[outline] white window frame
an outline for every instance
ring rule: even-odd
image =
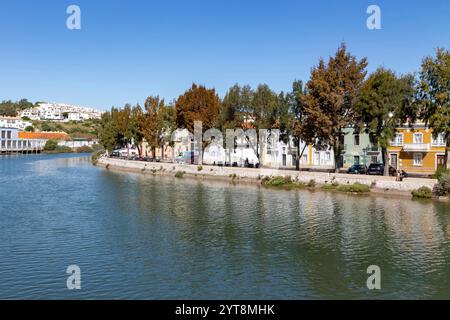
[[[444,140],[444,137],[442,133],[440,133],[436,138],[436,140],[432,135],[432,145],[435,146],[445,146],[446,144]]]
[[[404,142],[404,134],[402,133],[396,133],[392,142],[392,145],[395,146],[403,146]],[[398,141],[400,140],[401,142]]]
[[[413,166],[417,167],[421,167],[423,162],[423,157],[422,153],[414,153],[413,156]],[[417,160],[416,157],[419,156],[420,156],[420,160],[419,162],[415,161]]]
[[[417,133],[413,133],[413,144],[423,144],[423,133],[419,132],[415,132]],[[420,142],[416,142],[416,136],[420,136]]]

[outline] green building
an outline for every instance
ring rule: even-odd
[[[369,134],[363,132],[355,133],[353,128],[346,128],[342,137],[341,140],[342,147],[341,160],[344,168],[348,168],[354,164],[364,164],[368,166],[372,163],[382,163],[381,150],[376,144],[372,143]]]

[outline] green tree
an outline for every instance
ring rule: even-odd
[[[143,120],[144,116],[145,116],[141,107],[138,103],[137,105],[133,107],[131,111],[130,116],[129,127],[130,125],[129,131],[131,132],[131,136],[134,143],[138,150],[139,155],[141,155],[141,146],[144,136],[143,131],[143,127],[142,125],[144,121]]]
[[[279,121],[278,114],[278,102],[279,104],[278,95],[266,84],[260,84],[251,96],[251,102],[249,106],[244,106],[244,114],[251,127],[256,130],[256,143],[254,146],[250,142],[250,146],[254,151],[258,159],[259,165],[262,166],[263,143],[264,143],[267,137],[261,137],[261,133],[260,130],[269,130],[268,136],[270,136],[272,129],[277,129],[277,121]]]
[[[312,122],[308,120],[308,115],[305,111],[306,104],[305,103],[305,92],[303,88],[303,83],[300,79],[293,82],[290,105],[290,110],[288,120],[289,133],[293,140],[295,147],[295,154],[296,170],[300,170],[300,160],[304,153],[308,145],[315,145],[319,140]],[[303,142],[303,146],[300,150],[300,142]]]
[[[46,132],[55,131],[55,129],[52,125],[47,122],[43,122],[41,125],[41,130]]]
[[[365,57],[359,61],[347,51],[346,47],[343,43],[334,57],[330,57],[327,64],[321,58],[318,65],[311,70],[311,77],[306,86],[306,92],[304,96],[304,114],[310,123],[311,128],[317,133],[318,139],[318,143],[331,147],[334,152],[335,164],[335,171],[337,172],[341,152],[340,137],[343,129],[355,122],[355,115],[354,106],[358,92],[364,81],[366,74],[367,61]]]
[[[158,147],[161,145],[162,135],[162,123],[160,115],[161,110],[165,107],[164,99],[160,99],[159,96],[151,96],[146,99],[144,106],[145,106],[145,115],[141,123],[141,129],[144,137],[148,144],[152,150],[153,157],[155,157],[156,149]]]
[[[239,84],[235,84],[227,91],[222,101],[220,111],[218,118],[218,127],[225,133],[225,129],[232,129],[237,127],[241,127],[241,125],[243,118],[242,110],[246,103],[243,100],[243,92],[244,88],[241,88]],[[250,98],[247,105],[248,107],[250,104]]]
[[[33,126],[27,126],[25,129],[26,132],[34,132],[35,130]]]
[[[56,150],[58,146],[58,142],[56,140],[50,139],[48,140],[47,141],[44,147],[45,152],[46,151],[54,151]]]
[[[119,139],[119,134],[116,120],[118,111],[114,106],[111,110],[102,114],[99,131],[99,142],[107,151],[112,152],[121,142]]]
[[[161,107],[158,113],[159,121],[161,128],[161,132],[160,139],[162,154],[162,158],[164,158],[165,151],[168,145],[169,146],[173,147],[174,144],[171,138],[172,132],[176,130],[176,112],[175,108],[173,104],[169,104],[169,105]]]
[[[439,134],[443,135],[446,142],[445,162],[446,166],[448,162],[448,151],[450,147],[450,53],[448,49],[438,48],[435,57],[429,56],[423,59],[421,69],[419,76],[419,81],[417,91],[417,96],[420,109],[420,116],[433,130],[433,134],[435,137]]]
[[[396,126],[407,121],[411,111],[414,94],[414,78],[411,74],[401,77],[397,77],[393,71],[382,68],[378,68],[374,73],[370,75],[363,85],[358,95],[358,99],[355,105],[355,109],[359,120],[356,127],[357,131],[364,131],[370,135],[372,141],[381,147],[384,167],[384,175],[389,176],[389,168],[387,158],[387,148],[390,142],[395,135]]]
[[[14,117],[18,115],[18,113],[28,108],[34,107],[33,106],[33,104],[26,99],[21,99],[20,101],[14,102],[10,100],[6,101],[2,101],[0,104],[0,116],[7,116]]]

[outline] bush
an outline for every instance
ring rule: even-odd
[[[432,177],[439,180],[442,175],[445,174],[450,174],[450,170],[449,172],[445,167],[442,166],[437,169]]]
[[[58,142],[56,140],[50,139],[49,141],[48,139],[44,147],[44,151],[55,151],[58,146]]]
[[[57,146],[55,150],[53,151],[56,153],[72,153],[73,151],[70,147],[64,146]]]
[[[202,165],[198,165],[197,169],[198,171],[202,171],[203,170],[203,166]]]
[[[316,183],[314,179],[312,179],[308,182],[307,186],[310,188],[314,188],[316,185]]]
[[[289,177],[276,176],[276,177],[269,178],[271,177],[267,177],[261,182],[266,186],[280,186],[292,183],[291,178]]]
[[[183,178],[184,174],[184,172],[182,171],[178,171],[175,173],[175,177],[178,178]]]
[[[338,186],[334,184],[324,184],[326,185],[322,185],[321,188],[321,189],[326,190],[335,190]]]
[[[302,183],[292,181],[291,177],[289,176],[284,177],[282,176],[269,177],[265,176],[261,181],[261,184],[268,187],[273,187],[294,188],[300,188],[304,187],[304,184]]]
[[[367,185],[356,182],[356,183],[350,185],[350,184],[338,186],[337,189],[339,191],[345,192],[362,193],[369,192],[370,190],[369,186]]]
[[[56,131],[54,127],[50,124],[46,122],[42,123],[41,127],[42,131],[48,132],[52,131]]]
[[[77,154],[78,153],[92,153],[94,152],[93,148],[92,148],[88,146],[83,146],[76,149]]]
[[[449,194],[450,194],[450,173],[442,173],[438,179],[438,183],[434,186],[433,190],[433,194],[437,196],[445,196]]]
[[[35,130],[33,126],[27,126],[25,129],[26,132],[34,132]]]
[[[104,147],[100,144],[94,144],[93,146],[92,144],[92,149],[96,152],[105,152],[105,151]]]
[[[425,198],[427,199],[432,198],[432,190],[429,188],[425,186],[423,186],[418,189],[413,190],[411,193],[414,199],[415,198]]]

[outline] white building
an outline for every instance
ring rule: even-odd
[[[31,122],[23,121],[22,119],[14,117],[0,117],[0,127],[3,128],[13,128],[18,129],[23,131],[26,127],[31,126],[32,126],[32,123]]]
[[[91,108],[87,108],[83,107],[65,104],[57,103],[41,103],[36,107],[26,109],[21,112],[21,117],[27,117],[33,120],[41,120],[64,121],[80,121],[92,119],[101,119],[102,112],[97,111]],[[67,113],[67,119],[65,116]]]
[[[19,138],[19,130],[15,128],[3,128],[2,129],[0,125],[0,153],[23,152],[37,152],[43,149],[43,148],[47,140],[35,139],[23,139]]]

